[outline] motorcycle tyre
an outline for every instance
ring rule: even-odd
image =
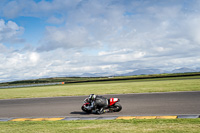
[[[115,103],[113,112],[117,112],[121,111],[122,107],[119,103]]]
[[[85,112],[88,113],[92,113],[92,110],[88,110],[84,109],[83,105],[81,109]]]

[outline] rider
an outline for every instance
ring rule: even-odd
[[[88,99],[90,104],[90,106],[88,106],[88,109],[96,110],[94,111],[98,114],[103,114],[105,112],[105,108],[109,107],[108,106],[108,101],[105,97],[96,95],[94,94],[90,94]]]

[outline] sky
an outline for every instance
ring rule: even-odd
[[[133,71],[139,69],[152,69],[171,70],[183,67],[194,68],[200,68],[200,0],[104,0],[1,0],[0,5],[0,82],[51,77],[77,76],[85,73],[89,73],[93,74],[98,73],[103,76],[121,74]]]

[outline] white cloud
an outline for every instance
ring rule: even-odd
[[[190,47],[194,47],[193,41],[194,43],[195,39],[198,44],[198,24],[199,20],[194,17],[190,20],[189,17],[193,16],[193,13],[185,15],[183,8],[177,1],[175,5],[159,2],[160,6],[153,3],[151,6],[151,2],[147,2],[142,11],[140,7],[136,8],[137,13],[129,14],[127,16],[127,12],[134,10],[135,9],[128,5],[111,4],[108,2],[91,1],[93,2],[84,2],[79,5],[76,10],[72,9],[69,10],[67,16],[68,16],[67,21],[65,26],[57,27],[46,27],[46,34],[41,47],[38,48],[41,50],[52,50],[58,48],[66,48],[64,49],[73,48],[85,48],[92,47],[97,49],[105,45],[111,49],[115,51],[119,49],[133,49],[136,51],[142,51],[151,55],[158,51],[157,55],[162,54],[169,55],[172,53],[178,51],[174,48]],[[191,32],[191,34],[186,32]],[[189,46],[190,42],[192,44]],[[126,10],[126,6],[128,7]],[[180,42],[182,43],[180,46]],[[162,50],[159,48],[163,48]]]
[[[101,62],[102,62],[109,63],[107,62],[113,63],[111,62],[115,63],[126,62],[133,61],[141,59],[145,56],[145,52],[139,51],[133,51],[129,49],[123,49],[121,50],[108,52],[104,51],[99,52],[99,57],[101,58]]]
[[[122,1],[90,0],[86,1],[76,0],[71,1],[55,0],[51,2],[45,1],[38,2],[23,0],[4,2],[5,6],[2,6],[1,12],[5,18],[14,18],[20,16],[36,17],[44,19],[47,22],[56,25],[47,26],[44,28],[45,32],[38,45],[33,48],[24,50],[22,49],[17,51],[6,47],[3,43],[12,41],[13,42],[20,41],[19,37],[25,30],[13,21],[4,22],[1,18],[0,23],[0,55],[1,58],[0,63],[5,65],[0,65],[0,73],[5,76],[1,80],[8,78],[12,79],[61,76],[70,75],[76,75],[84,73],[107,73],[111,74],[127,72],[140,68],[155,68],[172,69],[178,67],[199,67],[200,63],[199,61],[200,55],[199,51],[200,47],[200,27],[199,2],[192,1],[193,4],[189,3],[185,3],[180,0],[174,1]]]
[[[0,73],[5,76],[0,78],[0,82],[11,80],[30,79],[45,77],[52,77],[72,75],[80,75],[84,73],[104,73],[107,75],[119,74],[133,70],[138,68],[142,68],[146,67],[151,68],[160,68],[167,67],[167,69],[172,69],[176,67],[183,66],[192,67],[189,65],[193,64],[192,68],[193,67],[197,67],[200,65],[198,61],[199,58],[191,57],[181,57],[171,58],[170,56],[160,57],[147,57],[143,52],[139,52],[129,51],[128,53],[118,52],[113,52],[108,54],[104,54],[95,56],[89,56],[80,52],[77,52],[73,50],[58,49],[50,51],[43,52],[21,51],[12,52],[5,54],[0,54],[0,64],[5,64],[0,66]]]
[[[59,0],[47,1],[41,0],[43,1],[36,2],[33,0],[17,0],[13,1],[7,0],[3,0],[7,2],[1,2],[1,6],[0,4],[2,15],[5,17],[9,18],[13,18],[21,16],[35,17],[52,16],[52,14],[56,13],[60,14],[61,11],[65,11],[65,13],[68,9],[72,8],[72,9],[76,7],[76,5],[81,1],[79,0],[67,1]]]
[[[31,54],[30,52],[29,58],[31,62],[36,63],[37,63],[40,57],[38,53],[34,52],[32,52]]]
[[[8,21],[7,23],[2,19],[0,19],[0,42],[8,42],[12,43],[23,42],[24,40],[19,38],[18,36],[19,36],[24,32],[24,28],[20,26],[18,26],[15,22],[11,21]]]
[[[88,31],[88,30],[83,27],[69,27],[69,29],[66,25],[66,27],[59,28],[53,27],[47,27],[46,30],[46,34],[42,41],[42,45],[37,49],[41,51],[49,50],[53,50],[59,48],[67,48],[65,49],[72,48],[79,49],[91,47],[96,47],[93,45],[99,45],[99,42],[95,40],[92,36]]]
[[[57,24],[62,24],[64,22],[64,18],[60,17],[52,16],[50,17],[49,17],[47,21],[48,23]]]
[[[6,53],[8,51],[7,47],[0,43],[0,53]]]
[[[199,13],[198,15],[194,14],[196,15],[193,15],[189,17],[188,18],[185,23],[189,26],[187,28],[188,32],[187,30],[188,36],[189,37],[192,39],[193,39],[194,43],[196,43],[200,45],[200,37],[199,39],[200,33],[200,17]]]

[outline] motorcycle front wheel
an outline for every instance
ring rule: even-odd
[[[93,110],[89,110],[85,109],[82,105],[81,109],[85,112],[87,113],[91,113],[92,111]]]

